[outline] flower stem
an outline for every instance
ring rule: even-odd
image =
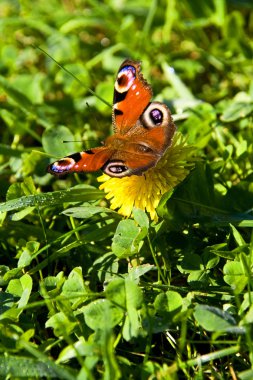
[[[164,276],[157,260],[156,254],[153,248],[150,238],[149,233],[147,236],[150,249],[151,252],[156,266],[158,271],[158,273],[160,277],[165,284],[167,284],[167,282]]]

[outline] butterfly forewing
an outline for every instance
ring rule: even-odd
[[[143,112],[150,102],[152,95],[152,90],[149,84],[144,79],[140,71],[140,62],[127,60],[121,64],[115,83],[113,105],[113,122],[115,131],[124,134],[128,132],[137,122]]]

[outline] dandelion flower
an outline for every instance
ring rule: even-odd
[[[131,216],[132,211],[134,207],[141,209],[149,213],[152,220],[158,221],[156,209],[163,194],[171,190],[185,178],[194,165],[194,159],[192,156],[195,150],[193,146],[187,145],[186,140],[180,132],[176,132],[171,145],[159,161],[156,166],[150,169],[140,176],[133,175],[129,177],[117,178],[112,178],[105,174],[98,178],[98,182],[104,182],[98,187],[106,192],[106,199],[110,200],[110,208],[114,210],[118,209],[119,214],[127,217]]]

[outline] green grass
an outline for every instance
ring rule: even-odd
[[[253,6],[250,0],[121,1],[35,1],[1,0],[0,5],[0,177],[0,224],[0,377],[4,379],[34,378],[88,379],[252,379],[253,267],[252,232],[253,220],[253,80]],[[134,212],[133,219],[123,220],[117,213],[110,210],[94,174],[71,175],[60,181],[45,172],[50,159],[95,146],[112,132],[110,107],[96,96],[111,104],[115,74],[120,64],[126,57],[142,60],[144,76],[152,85],[156,99],[167,103],[171,109],[178,128],[196,148],[198,159],[195,169],[175,190],[172,196],[163,198],[158,208],[159,222],[155,224],[139,209]],[[79,79],[82,84],[58,66],[54,59]],[[51,55],[52,59],[34,46],[38,46]]]

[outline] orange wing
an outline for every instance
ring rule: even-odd
[[[108,147],[104,147],[100,147],[81,152],[75,153],[69,156],[63,158],[53,163],[48,166],[47,171],[53,174],[58,175],[62,175],[73,172],[92,172],[97,171],[102,168],[111,157],[113,155],[113,151]]]
[[[62,175],[72,172],[93,172],[100,169],[110,176],[120,178],[134,174],[139,175],[156,164],[170,145],[175,131],[175,127],[169,110],[165,104],[157,102],[149,103],[153,93],[150,86],[144,79],[140,71],[140,62],[136,62],[131,60],[126,60],[122,64],[119,70],[115,84],[113,112],[113,120],[114,128],[116,133],[106,139],[104,146],[73,154],[57,161],[48,166],[48,172],[58,175]]]
[[[102,168],[105,173],[113,177],[123,177],[133,175],[140,175],[150,168],[155,166],[166,150],[170,146],[175,131],[175,127],[169,110],[166,105],[158,102],[152,102],[146,109],[134,127],[126,134],[117,133],[107,138],[105,142],[105,147],[108,146],[113,153],[111,157]]]
[[[140,72],[140,62],[129,60],[125,60],[120,67],[117,76],[115,83],[114,90],[113,110],[112,117],[115,132],[123,134],[127,133],[137,122],[143,112],[149,103],[152,96],[152,90],[149,84],[145,80]]]

